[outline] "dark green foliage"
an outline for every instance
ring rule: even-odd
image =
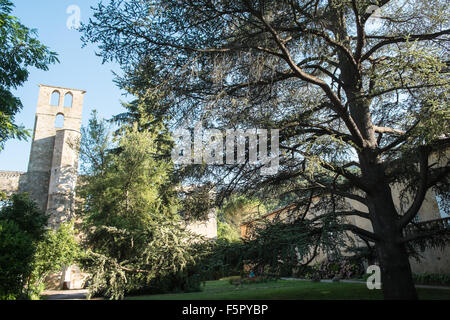
[[[276,220],[272,221],[260,221],[259,224],[253,224],[249,239],[245,242],[246,252],[245,259],[257,267],[269,267],[272,272],[286,276],[290,276],[293,270],[309,264],[317,255],[320,252],[339,255],[341,250],[345,248],[344,241],[346,237],[338,220],[333,219],[312,221],[298,219],[291,223]]]
[[[133,289],[127,292],[127,295],[133,296],[135,295],[154,294],[177,293],[182,293],[198,292],[202,290],[201,283],[202,285],[201,279],[199,274],[193,273],[190,267],[189,267],[184,270],[176,273],[171,273],[160,277],[154,278],[147,283],[144,284],[141,288],[137,289]]]
[[[408,243],[408,249],[412,257],[419,261],[423,258],[422,253],[428,248],[433,248],[443,250],[447,247],[450,240],[450,219],[438,219],[420,222],[411,224],[405,231],[405,234],[410,235],[416,235],[418,238]]]
[[[16,114],[22,107],[21,101],[13,95],[12,90],[21,86],[28,78],[30,66],[43,70],[48,70],[48,65],[58,62],[57,55],[37,40],[37,34],[36,30],[30,29],[21,24],[19,20],[11,15],[14,6],[12,2],[8,0],[0,0],[0,51],[2,55],[0,62],[0,152],[6,140],[16,138],[20,140],[29,136],[29,132],[22,127],[14,123],[14,118]]]
[[[296,278],[300,278],[311,279],[313,275],[318,274],[317,270],[314,266],[310,265],[305,265],[295,269],[295,271],[291,274]],[[292,276],[290,275],[282,275],[285,276]]]
[[[81,149],[84,154],[86,172],[78,194],[84,199],[81,208],[87,253],[83,260],[83,265],[93,275],[90,295],[100,294],[112,299],[122,299],[126,293],[141,291],[164,292],[172,290],[191,290],[195,287],[189,267],[194,264],[195,251],[190,245],[198,238],[184,230],[182,221],[177,213],[178,203],[172,177],[172,163],[160,157],[164,154],[163,144],[158,142],[166,140],[163,123],[155,124],[149,129],[142,129],[138,123],[129,123],[116,132],[115,143],[111,142],[105,121],[97,120],[95,113],[85,134]]]
[[[290,277],[294,274],[305,274],[312,269],[309,265],[319,252],[326,252],[330,254],[339,256],[343,248],[346,237],[339,223],[332,218],[325,222],[321,221],[298,220],[292,223],[287,223],[276,220],[271,222],[262,220],[252,226],[252,230],[248,239],[241,241],[235,241],[231,242],[222,240],[215,243],[204,244],[200,251],[204,253],[201,259],[196,262],[200,265],[202,279],[209,280],[214,280],[241,273],[244,267],[256,270],[263,270],[262,274],[270,274],[280,276]],[[353,262],[346,263],[336,272],[351,277],[358,272]]]
[[[376,257],[375,247],[374,249],[371,245],[371,247],[363,246],[349,246],[346,248],[346,252],[351,255],[353,259],[361,261],[366,261],[369,265],[378,264]]]
[[[13,221],[0,220],[0,300],[12,300],[24,298],[23,290],[32,271],[32,265],[35,249],[32,237],[26,232],[21,230],[17,224]]]
[[[33,240],[37,241],[41,240],[45,232],[45,228],[48,222],[48,216],[40,210],[35,202],[31,200],[28,194],[14,194],[9,199],[4,202],[4,205],[0,212],[0,219],[15,222],[21,230],[25,232],[31,236]]]
[[[204,243],[196,245],[201,255],[196,260],[196,264],[202,281],[215,280],[242,273],[244,266],[245,253],[246,249],[241,242],[231,242],[224,240],[219,240],[215,242]]]
[[[61,225],[57,230],[47,229],[48,216],[38,208],[37,204],[29,198],[28,194],[15,194],[5,201],[0,211],[0,299],[38,299],[40,293],[44,288],[43,282],[48,273],[60,271],[63,265],[71,265],[79,256],[79,249],[75,239],[75,234],[72,225]]]
[[[23,299],[30,298],[33,293],[32,285],[30,280],[34,267],[33,265],[38,244],[44,237],[48,217],[37,207],[36,203],[29,198],[28,194],[15,194],[5,201],[0,211],[0,223],[1,227],[0,234],[0,293],[1,299]]]
[[[198,187],[191,188],[181,193],[182,198],[180,211],[179,212],[185,220],[190,221],[204,221],[208,220],[208,216],[213,208],[215,203],[214,194],[212,194],[212,190],[210,185],[206,184],[206,185]]]
[[[426,285],[437,285],[450,286],[450,275],[448,274],[413,274],[413,277],[415,284]]]

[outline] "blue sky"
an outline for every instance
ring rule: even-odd
[[[95,46],[82,47],[79,31],[67,29],[66,23],[70,15],[66,13],[68,6],[77,5],[81,10],[81,21],[86,23],[92,12],[89,6],[93,6],[98,2],[94,0],[14,0],[15,7],[13,15],[19,18],[24,25],[38,30],[38,38],[43,43],[59,54],[60,63],[49,67],[49,71],[42,71],[35,69],[30,69],[30,75],[28,81],[14,92],[21,100],[24,107],[16,117],[16,122],[23,125],[29,129],[33,128],[39,89],[38,84],[44,84],[86,90],[83,113],[83,125],[87,124],[91,111],[96,108],[101,116],[108,118],[123,111],[120,101],[128,100],[113,82],[114,77],[111,70],[120,71],[117,65],[110,63],[102,65],[102,59],[95,55]],[[6,144],[5,148],[0,154],[0,170],[11,171],[26,171],[31,145],[31,139],[25,142],[10,139]]]

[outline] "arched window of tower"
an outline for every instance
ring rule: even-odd
[[[72,106],[73,100],[73,95],[69,92],[67,93],[66,94],[64,98],[64,107],[69,108],[73,107]]]
[[[64,127],[64,115],[62,114],[58,114],[55,119],[55,128],[60,129]]]
[[[56,90],[52,93],[51,98],[51,106],[59,106],[60,100],[60,95],[59,91],[56,91]]]

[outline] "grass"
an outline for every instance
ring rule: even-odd
[[[226,280],[208,281],[202,292],[152,295],[132,297],[128,297],[129,300],[378,300],[383,298],[381,290],[368,290],[365,284],[359,283],[315,283],[307,281],[299,281],[281,280],[274,282],[252,284],[243,286],[236,290],[235,286],[231,284]],[[417,288],[419,299],[430,300],[450,300],[450,290]]]

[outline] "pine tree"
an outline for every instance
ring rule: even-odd
[[[106,123],[97,119],[95,114],[88,129],[84,130],[85,138],[81,150],[92,151],[86,159],[92,157],[78,194],[84,199],[81,211],[85,236],[84,244],[89,250],[84,265],[93,276],[93,282],[90,288],[91,295],[100,293],[112,299],[121,299],[129,291],[145,288],[152,280],[182,271],[193,259],[190,245],[194,237],[184,231],[177,212],[178,204],[170,176],[173,169],[170,162],[159,159],[160,147],[156,141],[162,134],[164,126],[155,126],[150,130],[139,130],[137,124],[123,127],[119,134],[111,142]]]

